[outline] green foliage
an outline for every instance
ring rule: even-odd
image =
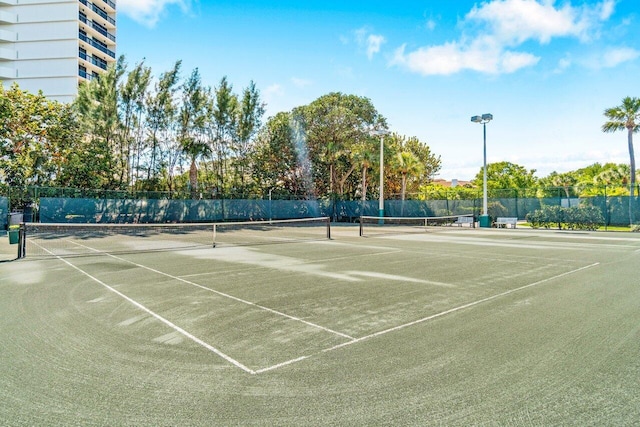
[[[313,166],[314,187],[320,194],[332,194],[343,195],[347,193],[354,193],[360,181],[352,176],[357,167],[352,160],[351,146],[370,137],[368,131],[372,128],[386,128],[386,121],[377,111],[369,99],[364,97],[333,92],[320,97],[308,105],[296,108],[292,111],[292,115],[299,123],[305,134],[305,141],[310,161]]]
[[[493,219],[495,219],[499,217],[503,217],[508,216],[509,212],[507,208],[500,203],[500,202],[495,201],[493,202],[489,202],[487,205],[487,212],[489,216]]]
[[[525,217],[533,228],[553,228],[575,230],[594,230],[603,225],[605,221],[599,208],[592,206],[584,206],[565,208],[558,206],[548,206],[530,213]]]
[[[48,100],[40,93],[36,95],[20,90],[16,84],[7,90],[0,89],[0,103],[2,107],[0,115],[0,181],[14,187],[22,187],[28,185],[65,185],[69,183],[78,184],[94,173],[91,169],[91,159],[99,154],[99,148],[86,153],[83,149],[79,123],[73,109],[68,105]]]
[[[630,163],[629,183],[630,189],[629,210],[629,220],[632,225],[634,221],[633,214],[632,200],[634,196],[636,179],[636,168],[633,141],[633,134],[640,131],[640,98],[625,97],[620,106],[609,108],[603,112],[607,120],[602,127],[602,131],[608,133],[625,130],[627,131],[627,138]]]
[[[527,170],[525,167],[505,161],[492,163],[487,164],[487,189],[511,189],[530,188],[535,186],[537,181],[535,175],[535,170]],[[483,186],[484,174],[482,167],[472,182],[475,185],[481,188]]]

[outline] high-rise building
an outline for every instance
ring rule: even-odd
[[[6,90],[14,81],[18,83],[21,89],[36,93],[40,90],[49,98],[64,102],[70,102],[76,97],[80,81],[90,79],[106,69],[109,64],[116,61],[116,0],[0,0],[0,79]]]

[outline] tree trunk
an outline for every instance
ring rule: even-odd
[[[405,200],[406,184],[407,174],[402,173],[401,192],[401,216],[404,216],[404,205]]]
[[[635,184],[636,180],[635,178],[636,172],[635,160],[633,142],[633,128],[629,126],[628,131],[628,144],[630,160],[630,187],[629,210],[629,217],[630,225],[633,225],[634,221],[634,214],[633,210],[634,204]]]
[[[366,202],[367,187],[367,168],[365,167],[363,167],[362,174],[362,201],[365,202]]]
[[[197,184],[197,167],[196,163],[195,158],[193,158],[191,164],[189,174],[189,178],[191,190],[191,195],[192,199],[196,200],[198,198],[197,195],[198,191]]]

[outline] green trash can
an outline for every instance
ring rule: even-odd
[[[488,228],[492,227],[491,226],[491,217],[488,215],[480,215],[479,218],[479,227]]]
[[[18,244],[19,242],[19,229],[10,229],[8,232],[9,239],[9,243],[12,244]]]

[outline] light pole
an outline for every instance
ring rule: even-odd
[[[383,222],[384,212],[384,136],[389,134],[389,131],[385,129],[378,129],[376,130],[372,130],[369,132],[371,136],[380,136],[380,167],[379,174],[380,172],[379,187],[379,220],[381,224]]]
[[[493,115],[488,113],[481,116],[475,116],[471,117],[471,121],[475,123],[483,124],[483,169],[483,215],[481,215],[479,219],[479,223],[480,227],[490,227],[490,220],[488,215],[488,211],[487,180],[486,147],[486,124],[493,119]]]

